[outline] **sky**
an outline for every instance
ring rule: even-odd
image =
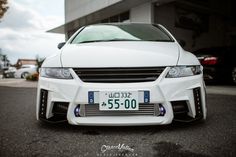
[[[18,59],[35,59],[37,55],[41,58],[46,57],[58,52],[57,45],[59,43],[65,41],[64,34],[47,33],[46,31],[64,24],[64,0],[8,0],[9,9],[1,20],[0,25],[0,46],[2,54],[6,54],[11,63],[11,64],[15,64]]]

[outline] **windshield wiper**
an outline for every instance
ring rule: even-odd
[[[104,42],[106,40],[88,40],[90,41],[86,41],[78,42],[78,44],[82,43],[86,43],[99,42]]]
[[[141,40],[133,39],[129,39],[117,38],[113,38],[115,39],[110,39],[106,41],[139,41]]]
[[[156,39],[152,39],[150,40],[144,40],[146,41],[150,41],[163,42],[173,42],[173,40],[162,40]]]
[[[127,39],[117,38],[113,38],[115,39],[101,40],[91,40],[79,42],[80,43],[86,43],[99,42],[104,42],[117,41],[139,41],[141,40],[131,39]]]

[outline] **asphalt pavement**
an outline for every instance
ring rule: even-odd
[[[175,124],[163,126],[116,127],[100,127],[74,126],[67,124],[45,124],[37,121],[35,115],[36,83],[32,83],[25,88],[24,87],[29,82],[20,83],[22,87],[10,83],[2,85],[0,80],[0,157],[23,157],[27,156],[42,157],[52,156],[71,157],[81,157],[86,156],[90,157],[103,156],[109,157],[128,156],[153,157],[163,157],[167,156],[172,157],[221,157],[236,156],[236,86],[232,87],[212,86],[208,87],[208,116],[206,121],[188,124],[175,123]]]

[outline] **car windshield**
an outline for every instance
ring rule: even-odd
[[[115,25],[107,24],[99,25],[93,25],[85,27],[82,31],[78,33],[76,37],[72,40],[72,44],[84,43],[93,42],[100,42],[119,41],[153,41],[168,42],[172,42],[174,41],[163,29],[156,25],[146,24],[119,24]]]

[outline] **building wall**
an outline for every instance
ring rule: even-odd
[[[185,49],[189,51],[193,51],[200,48],[216,46],[222,46],[227,45],[230,40],[230,36],[228,32],[228,23],[224,21],[225,16],[221,16],[221,12],[225,13],[227,9],[223,8],[222,5],[216,5],[213,0],[208,0],[209,4],[213,4],[213,10],[219,10],[219,13],[210,11],[209,6],[210,5],[202,6],[193,8],[180,4],[179,6],[190,10],[189,16],[193,16],[190,11],[203,12],[207,17],[206,30],[199,33],[198,31],[192,29],[176,26],[176,16],[177,18],[176,4],[178,4],[182,1],[168,0],[168,4],[166,0],[154,1],[156,0],[97,0],[66,0],[65,3],[65,14],[66,22],[73,21],[73,22],[66,26],[66,34],[67,40],[70,35],[80,27],[87,24],[103,22],[116,16],[120,16],[123,12],[129,12],[129,19],[125,20],[126,21],[134,22],[155,23],[159,23],[166,27],[177,39],[183,39],[186,43]],[[186,0],[184,3],[194,6],[194,3],[201,3],[196,0],[193,4]],[[221,7],[224,10],[220,10]],[[201,2],[206,2],[202,0]]]
[[[72,0],[72,2],[68,0],[69,1],[65,1],[65,11],[66,23],[68,23],[65,28],[66,33],[65,35],[67,40],[78,28],[79,28],[84,25],[85,25],[107,21],[107,19],[113,19],[113,17],[118,16],[126,12],[130,12],[129,19],[125,20],[125,22],[146,22],[150,23],[152,21],[152,17],[151,8],[152,10],[151,0],[101,0],[97,1],[93,0],[92,1],[88,0],[80,0],[76,1]],[[108,21],[115,22],[120,22],[122,21],[118,21],[110,20]],[[76,20],[71,20],[74,19]]]
[[[217,15],[208,14],[209,18],[208,25],[208,30],[199,34],[198,33],[196,37],[196,32],[193,30],[176,27],[175,22],[176,14],[175,7],[174,3],[171,3],[159,6],[155,6],[154,17],[154,22],[157,23],[161,24],[167,28],[175,37],[177,40],[181,39],[185,41],[186,42],[186,46],[184,48],[189,51],[193,51],[201,48],[217,46],[223,46],[228,44],[230,43],[226,43],[229,41],[227,35],[226,31],[227,29],[227,25],[221,17]]]
[[[89,14],[101,9],[102,9],[109,6],[119,2],[123,0],[65,0],[65,21],[66,23],[71,21]]]
[[[147,3],[142,4],[130,9],[130,21],[133,22],[149,23],[153,23],[152,4],[153,3],[149,2]]]

